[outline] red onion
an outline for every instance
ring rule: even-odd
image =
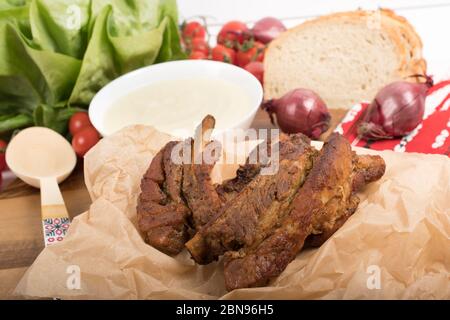
[[[273,114],[276,115],[277,124],[284,133],[296,133],[300,132],[314,139],[318,139],[320,135],[328,129],[331,117],[329,113],[326,105],[322,99],[313,91],[305,89],[294,89],[279,99],[269,100],[263,104],[263,108],[269,113],[272,123],[274,123]]]
[[[266,17],[256,22],[252,29],[252,32],[255,39],[265,44],[268,43],[278,36],[278,35],[286,30],[286,28],[283,23],[279,20],[275,18],[271,17]]]
[[[403,81],[394,82],[386,86],[380,90],[368,108],[362,122],[358,126],[358,133],[361,138],[376,140],[383,139],[389,139],[406,135],[419,125],[422,121],[424,112],[426,95],[429,88],[434,84],[430,77],[426,77],[427,81],[424,83],[414,83]]]

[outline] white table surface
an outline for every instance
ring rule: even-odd
[[[292,27],[303,21],[323,14],[360,8],[373,10],[379,7],[394,9],[399,14],[407,18],[413,25],[423,40],[424,46],[424,56],[427,60],[429,73],[435,75],[436,79],[450,78],[450,0],[365,0],[361,1],[349,0],[341,0],[337,1],[327,0],[300,1],[296,0],[178,0],[180,19],[188,19],[195,16],[206,16],[211,34],[215,35],[222,24],[230,20],[240,20],[250,23],[266,16],[274,16],[283,21],[287,27]]]

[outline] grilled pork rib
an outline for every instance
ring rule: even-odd
[[[214,117],[208,116],[201,122],[201,131],[197,130],[195,141],[190,138],[183,142],[171,141],[163,147],[153,159],[147,171],[141,181],[141,192],[138,199],[137,209],[138,223],[139,228],[144,235],[145,241],[159,250],[171,255],[178,254],[184,247],[185,242],[189,240],[194,233],[199,230],[214,216],[218,213],[223,205],[238,194],[259,172],[260,165],[248,163],[239,169],[237,177],[219,186],[213,186],[211,179],[211,171],[215,162],[209,163],[203,161],[203,152],[212,143],[218,143],[209,140],[209,135],[215,124]],[[191,158],[188,163],[177,164],[172,161],[171,156],[174,149],[179,143],[183,143],[190,150]]]
[[[230,251],[225,254],[224,265],[225,282],[228,290],[265,285],[272,278],[279,275],[294,258],[303,247],[305,240],[312,232],[316,235],[310,241],[312,245],[322,243],[356,210],[359,200],[354,193],[356,188],[360,188],[363,184],[378,179],[384,172],[384,162],[376,170],[366,164],[376,164],[379,158],[369,158],[364,156],[361,161],[354,155],[348,142],[345,138],[337,134],[332,134],[322,149],[319,157],[314,160],[314,164],[302,187],[298,190],[292,203],[292,209],[280,223],[262,242],[245,247],[238,251]]]
[[[348,140],[337,134],[332,134],[320,152],[310,146],[310,140],[301,134],[281,135],[279,143],[279,170],[273,175],[260,175],[261,168],[269,164],[268,159],[260,159],[254,164],[248,162],[239,168],[235,177],[217,186],[212,185],[211,173],[214,163],[197,162],[198,157],[203,158],[206,147],[213,143],[207,135],[196,134],[195,138],[184,141],[191,153],[191,162],[178,164],[171,160],[172,152],[179,142],[169,142],[154,158],[142,179],[137,209],[139,227],[147,243],[168,254],[178,254],[186,245],[196,263],[207,264],[224,254],[224,271],[227,290],[264,285],[272,278],[280,274],[304,246],[318,247],[337,231],[355,211],[360,201],[355,193],[369,183],[379,179],[385,172],[385,163],[380,156],[359,156],[352,152]],[[214,118],[206,117],[201,124],[203,131],[214,128]]]
[[[259,175],[246,185],[238,195],[226,203],[217,216],[202,228],[186,245],[194,260],[200,264],[207,264],[216,259],[228,250],[236,250],[244,246],[248,246],[256,242],[262,241],[271,231],[287,211],[294,196],[302,184],[312,164],[312,159],[316,153],[315,149],[311,147],[309,139],[301,134],[287,136],[281,136],[279,144],[279,171],[273,175]]]
[[[384,175],[385,169],[385,162],[380,156],[362,155],[353,154],[353,163],[354,167],[353,171],[353,183],[352,188],[353,192],[358,192],[366,185],[379,179]],[[343,215],[335,220],[334,224],[321,224],[316,232],[317,233],[311,233],[307,238],[305,242],[305,247],[319,247],[335,233],[348,219],[355,211],[351,206]],[[354,198],[354,203],[356,207],[359,203],[359,198]]]
[[[169,254],[177,254],[184,248],[184,244],[189,238],[190,228],[188,220],[192,212],[185,203],[181,192],[181,188],[183,176],[183,166],[175,164],[171,161],[171,156],[172,150],[178,142],[172,141],[165,145],[153,159],[150,166],[141,181],[141,192],[138,199],[137,212],[139,229],[144,233],[145,241],[159,250]]]

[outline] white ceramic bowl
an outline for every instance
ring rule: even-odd
[[[262,87],[258,80],[250,73],[243,69],[230,64],[215,61],[203,60],[183,60],[163,63],[153,65],[136,70],[126,74],[114,80],[104,87],[96,94],[91,103],[89,109],[89,116],[92,123],[102,136],[106,136],[110,133],[105,129],[104,119],[109,109],[118,99],[143,86],[150,84],[168,80],[187,79],[194,77],[212,77],[231,82],[238,85],[248,93],[251,103],[251,108],[249,113],[244,117],[236,117],[234,124],[229,129],[248,129],[250,126],[262,101],[263,95]]]

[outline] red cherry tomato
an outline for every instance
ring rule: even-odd
[[[191,52],[197,51],[198,52],[202,52],[206,55],[210,54],[209,53],[209,47],[205,40],[201,38],[193,38],[191,42],[188,47],[189,48]]]
[[[223,26],[218,35],[217,40],[218,44],[221,44],[232,48],[236,48],[238,44],[242,44],[246,40],[250,38],[251,36],[250,30],[248,28],[245,23],[238,21],[230,21]]]
[[[206,54],[204,52],[198,51],[194,51],[189,55],[189,59],[193,60],[197,60],[206,59],[208,58]]]
[[[72,146],[75,152],[78,156],[82,157],[98,142],[100,138],[98,133],[94,127],[90,126],[85,128],[76,134],[74,136],[72,140]]]
[[[219,61],[228,63],[235,64],[236,60],[236,54],[234,50],[225,46],[218,44],[220,45],[218,45],[212,49],[212,59],[216,61]]]
[[[182,25],[182,36],[185,40],[188,39],[200,38],[204,39],[206,35],[206,30],[204,26],[200,23],[196,21],[192,21]]]
[[[253,61],[255,62],[251,62],[245,66],[245,70],[246,70],[252,74],[259,80],[261,84],[263,84],[264,66],[262,62],[258,61]]]
[[[69,131],[71,134],[73,136],[82,130],[87,127],[92,126],[92,123],[90,122],[88,114],[85,112],[78,112],[74,114],[70,117],[69,124]]]
[[[0,140],[0,174],[1,176],[1,172],[5,170],[7,166],[6,164],[5,155],[7,144],[4,140]]]
[[[241,67],[244,67],[251,62],[256,61],[263,61],[264,57],[265,45],[260,42],[256,41],[255,42],[251,41],[244,43],[241,47],[236,56],[237,65]]]

